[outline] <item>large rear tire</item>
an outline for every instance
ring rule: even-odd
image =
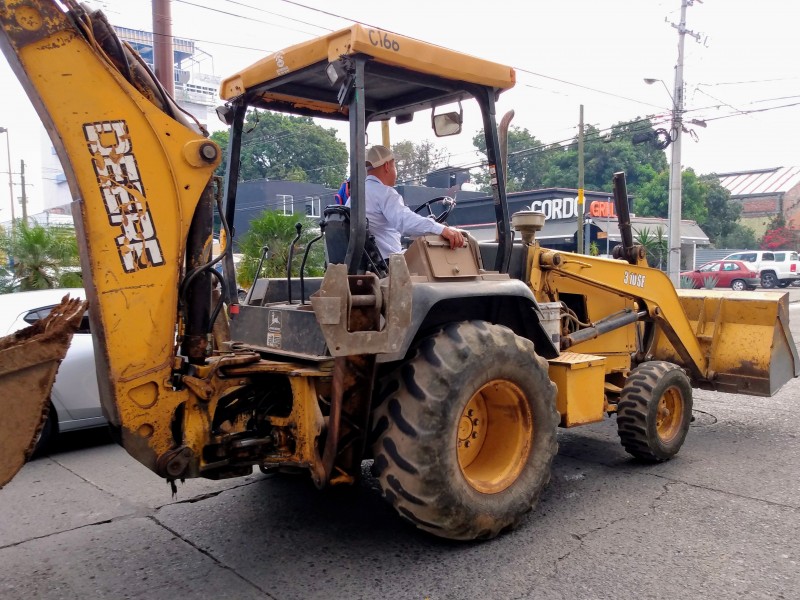
[[[480,321],[453,323],[419,343],[411,358],[383,380],[373,415],[373,469],[385,497],[403,517],[419,528],[440,537],[459,540],[488,539],[515,525],[537,502],[539,494],[549,480],[551,464],[557,450],[556,431],[559,419],[555,404],[555,386],[549,379],[547,362],[536,354],[531,341],[515,335],[509,328]]]
[[[692,413],[692,391],[688,377],[678,365],[663,361],[649,361],[641,364],[631,371],[622,390],[617,412],[618,435],[625,450],[634,457],[649,462],[661,462],[669,459],[679,451],[686,437],[690,425]]]

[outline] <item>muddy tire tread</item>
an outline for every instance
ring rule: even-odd
[[[377,477],[385,497],[403,517],[421,529],[441,537],[463,540],[490,538],[513,526],[535,504],[542,489],[548,482],[552,460],[557,451],[556,430],[559,418],[555,405],[555,386],[549,379],[547,362],[535,354],[532,341],[516,336],[509,328],[480,321],[450,323],[418,344],[409,359],[381,382],[373,415],[373,474]],[[447,416],[461,411],[455,405],[464,394],[463,385],[475,385],[470,373],[479,367],[488,373],[509,374],[515,369],[524,370],[527,390],[535,389],[539,397],[531,402],[534,420],[534,448],[518,481],[525,479],[521,485],[514,484],[499,494],[481,494],[470,488],[454,463],[455,450],[448,445],[444,432],[452,432]]]

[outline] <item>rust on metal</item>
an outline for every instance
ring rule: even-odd
[[[9,482],[30,457],[42,427],[46,419],[50,393],[59,365],[68,350],[73,333],[77,330],[88,303],[79,299],[70,299],[67,294],[58,306],[53,309],[48,316],[31,326],[0,339],[0,402],[2,406],[0,421],[0,488]]]

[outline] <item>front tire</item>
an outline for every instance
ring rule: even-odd
[[[513,526],[535,505],[540,493],[549,480],[552,460],[557,450],[556,432],[559,417],[555,407],[555,386],[549,379],[547,362],[536,354],[532,343],[502,326],[476,321],[449,324],[419,344],[410,359],[383,380],[377,406],[373,415],[373,470],[386,498],[405,519],[420,529],[441,537],[460,540],[488,539]]]
[[[623,387],[617,411],[618,434],[626,451],[638,459],[649,462],[661,462],[669,459],[679,451],[686,437],[690,425],[692,413],[692,390],[688,377],[678,365],[663,361],[650,361],[641,364],[631,371]]]

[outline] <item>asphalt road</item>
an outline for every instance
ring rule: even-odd
[[[620,446],[614,420],[559,433],[560,448],[550,484],[536,508],[517,530],[486,543],[450,543],[419,533],[401,521],[381,499],[373,479],[366,478],[357,489],[318,493],[306,481],[256,476],[220,482],[188,480],[173,499],[169,487],[100,434],[69,437],[60,452],[28,464],[0,494],[0,599],[147,598],[311,599],[315,598],[484,599],[800,598],[800,380],[796,378],[770,399],[695,391],[695,421],[681,453],[668,463],[647,467],[632,461]],[[800,303],[790,309],[793,335],[800,342]]]

